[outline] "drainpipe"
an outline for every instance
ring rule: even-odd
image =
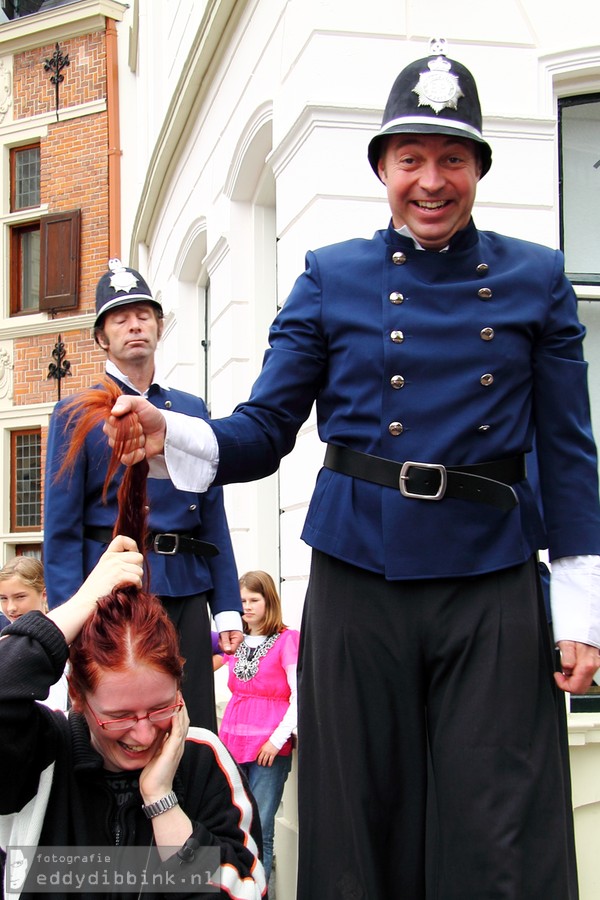
[[[107,17],[106,22],[106,51],[107,85],[108,143],[108,170],[109,258],[117,257],[121,259],[121,183],[120,160],[122,153],[120,146],[118,71],[117,34],[115,21]]]

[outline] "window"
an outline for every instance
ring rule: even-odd
[[[211,402],[210,356],[210,311],[211,289],[210,279],[208,279],[206,285],[204,293],[204,308],[203,337],[201,341],[201,345],[204,351],[203,384],[201,391],[201,395],[204,399],[210,414]]]
[[[11,150],[11,212],[40,206],[40,144]]]
[[[11,532],[41,530],[41,485],[42,481],[41,464],[41,433],[40,428],[11,432]]]
[[[583,284],[600,284],[600,257],[597,250],[600,245],[600,220],[597,209],[597,199],[600,192],[600,93],[559,99],[558,115],[560,164],[561,246],[565,254],[566,272],[573,282]]]
[[[579,317],[587,332],[584,344],[584,353],[589,365],[589,390],[590,396],[593,428],[597,441],[600,436],[600,379],[598,375],[600,371],[600,302],[592,300],[579,300],[578,307]],[[600,671],[594,683],[584,695],[570,695],[570,712],[589,712],[598,715],[600,711]],[[600,157],[600,145],[598,148]]]
[[[41,156],[39,143],[11,149],[10,157],[10,202],[11,206],[10,245],[10,315],[14,316],[61,309],[75,309],[78,305],[80,232],[81,231],[80,210],[63,211],[41,216],[34,214],[41,204]],[[24,213],[21,221],[15,221],[18,213]]]
[[[43,4],[43,0],[2,0],[2,9],[8,20],[10,20],[36,13],[41,10]],[[60,5],[56,3],[52,5]]]
[[[559,100],[558,113],[560,156],[561,244],[564,253],[567,273],[575,284],[600,285],[600,261],[598,250],[600,243],[600,218],[598,214],[598,197],[600,193],[600,93],[569,97]],[[586,356],[591,365],[590,372],[600,359],[598,345],[598,304],[579,302],[579,314],[588,330],[586,341]],[[570,712],[600,713],[600,676],[597,675],[593,684],[583,695],[570,695]],[[596,390],[597,379],[590,378],[590,393],[596,436],[598,433],[598,397]]]
[[[39,311],[40,273],[40,219],[30,219],[25,223],[13,225],[10,229],[10,315],[16,315]],[[24,146],[10,150],[10,207],[11,213],[34,209],[40,206],[40,144]]]
[[[30,557],[42,560],[42,544],[39,543],[35,544],[19,544],[15,546],[15,556],[23,556]]]
[[[37,312],[39,308],[40,290],[40,222],[11,228],[11,316],[23,313]]]

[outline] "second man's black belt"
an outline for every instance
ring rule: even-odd
[[[218,555],[219,551],[218,547],[211,543],[200,540],[187,533],[160,533],[150,532],[148,536],[148,548],[160,555],[174,555],[181,552],[187,552],[203,557],[212,557]],[[84,526],[84,537],[93,540],[106,544],[112,540],[112,531],[111,527],[91,526]]]
[[[496,461],[464,466],[453,466],[415,461],[397,462],[336,445],[328,444],[323,466],[337,472],[377,484],[397,489],[405,498],[438,501],[446,497],[486,503],[505,511],[512,509],[518,504],[517,496],[511,485],[526,478],[525,460],[523,455]]]

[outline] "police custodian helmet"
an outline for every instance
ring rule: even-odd
[[[459,62],[446,58],[444,39],[433,39],[430,43],[431,55],[410,64],[403,69],[394,82],[386,105],[380,130],[369,143],[368,156],[371,166],[379,178],[378,164],[384,140],[387,136],[400,133],[443,134],[470,139],[478,143],[482,166],[481,178],[486,174],[491,165],[492,151],[482,135],[482,114],[475,80],[469,70]]]
[[[153,298],[151,291],[141,274],[135,270],[124,266],[119,259],[113,258],[108,261],[108,271],[99,279],[96,289],[96,298],[95,302],[96,314],[94,329],[99,328],[104,314],[118,307],[135,303],[149,303],[156,307],[161,318],[163,314],[162,305]]]

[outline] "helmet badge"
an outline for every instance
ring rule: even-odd
[[[429,71],[421,73],[417,85],[412,89],[419,99],[418,106],[430,106],[437,114],[445,108],[457,109],[458,102],[464,94],[459,84],[458,76],[451,73],[451,64],[445,56],[445,39],[433,39],[430,43],[431,53],[439,55],[427,63]]]
[[[113,274],[110,279],[110,286],[117,292],[128,292],[136,288],[138,280],[132,272],[124,267],[119,258],[113,258],[109,260],[108,267]]]

